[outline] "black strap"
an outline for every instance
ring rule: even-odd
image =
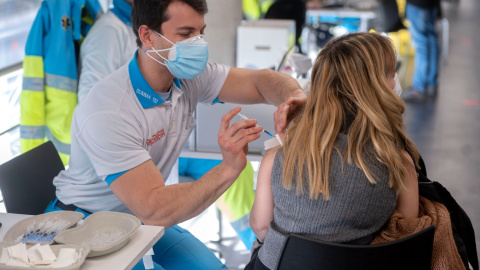
[[[56,206],[57,206],[63,210],[72,211],[77,211],[75,210],[79,209],[86,213],[91,214],[90,212],[80,208],[72,204],[66,205],[59,200],[57,198],[57,201]]]
[[[456,245],[463,262],[464,262],[466,269],[469,269],[468,263],[470,263],[474,270],[478,270],[479,268],[478,258],[475,239],[475,235],[472,223],[466,213],[456,201],[446,188],[438,182],[432,180],[426,177],[426,172],[425,165],[422,159],[420,159],[421,169],[417,169],[419,185],[419,195],[433,201],[443,204],[447,209],[449,211],[453,234]]]

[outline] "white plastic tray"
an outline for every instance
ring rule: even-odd
[[[82,225],[62,232],[55,237],[54,241],[58,243],[83,245],[90,248],[90,252],[87,257],[92,257],[99,256],[111,253],[120,249],[128,242],[129,238],[141,224],[140,220],[136,217],[132,215],[123,213],[106,211],[98,212],[92,214],[85,219]]]
[[[33,224],[39,224],[44,221],[49,220],[56,220],[68,223],[67,224],[63,231],[76,225],[84,216],[82,213],[74,211],[57,211],[44,214],[36,215],[22,220],[17,223],[13,226],[5,233],[3,241],[6,242],[22,242],[18,240],[26,233],[27,228]],[[43,242],[40,244],[51,244],[55,241],[53,240],[47,242]],[[23,243],[30,244],[36,244],[39,242],[29,242],[27,241]],[[57,232],[58,235],[61,231]]]

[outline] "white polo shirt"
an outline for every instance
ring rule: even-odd
[[[81,72],[79,77],[78,96],[78,101],[81,101],[89,92],[93,85],[122,66],[129,63],[137,49],[136,38],[131,26],[127,24],[117,17],[112,11],[108,11],[106,14],[102,15],[98,21],[94,24],[80,47],[80,56]]]
[[[88,96],[76,107],[72,122],[72,142],[69,168],[58,175],[53,182],[57,189],[56,195],[64,204],[72,204],[91,212],[106,210],[124,212],[131,212],[116,197],[109,187],[110,183],[123,173],[151,159],[161,172],[164,179],[168,178],[171,170],[195,124],[193,114],[198,102],[212,103],[218,95],[229,72],[229,67],[209,62],[204,72],[190,80],[175,80],[171,87],[171,101],[165,101],[159,97],[148,84],[139,70],[135,56],[129,64],[122,67],[95,85]]]

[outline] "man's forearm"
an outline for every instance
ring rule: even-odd
[[[145,224],[166,226],[167,228],[196,216],[202,212],[212,204],[228,189],[238,176],[234,173],[229,172],[220,164],[212,169],[199,179],[195,181],[187,183],[183,183],[167,186],[157,189],[149,201],[147,207],[152,209],[150,216],[142,220]]]
[[[169,227],[193,217],[199,214],[214,202],[227,190],[245,168],[247,162],[246,151],[248,143],[259,138],[262,128],[256,125],[256,121],[251,119],[239,121],[230,126],[230,122],[241,109],[237,106],[222,117],[218,135],[218,141],[223,157],[222,162],[195,182],[165,186],[160,172],[153,162],[149,160],[125,173],[111,183],[110,187],[117,197],[143,222],[148,225],[157,225]]]
[[[278,72],[271,70],[266,69],[256,73],[256,76],[258,76],[255,81],[256,83],[256,87],[259,92],[264,98],[267,103],[277,106],[284,102],[289,98],[295,95],[297,90],[301,90],[301,88],[297,81],[292,77],[288,75]]]

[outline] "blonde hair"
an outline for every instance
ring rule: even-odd
[[[312,72],[310,91],[302,113],[295,118],[287,129],[284,146],[283,185],[286,189],[291,189],[296,177],[296,194],[304,194],[303,174],[308,172],[309,197],[316,200],[322,193],[324,199],[329,199],[329,166],[336,139],[339,133],[348,133],[348,141],[343,156],[342,163],[354,164],[362,169],[370,183],[377,183],[376,177],[367,166],[365,156],[373,157],[387,168],[389,173],[389,186],[397,190],[403,188],[406,171],[407,158],[402,154],[402,150],[409,152],[418,168],[419,153],[414,143],[407,137],[403,123],[402,114],[405,110],[405,103],[387,86],[387,76],[394,75],[396,63],[396,54],[391,42],[388,38],[375,33],[353,33],[333,39],[325,45],[316,59]]]

